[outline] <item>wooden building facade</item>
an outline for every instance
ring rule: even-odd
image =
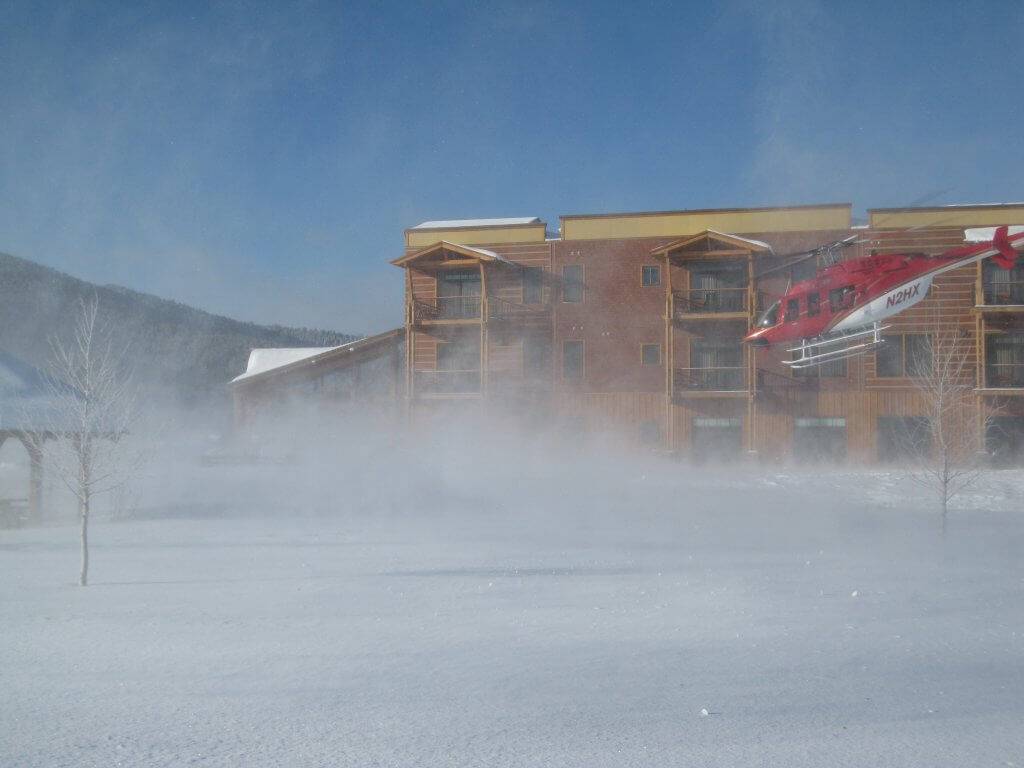
[[[925,334],[957,327],[972,342],[978,418],[997,405],[999,413],[984,449],[1013,461],[1024,451],[1024,267],[1002,271],[986,261],[938,277],[927,300],[893,319],[887,344],[876,352],[797,374],[781,363],[777,349],[756,350],[742,344],[742,337],[768,302],[784,293],[787,283],[814,274],[813,261],[786,267],[786,257],[855,234],[858,242],[844,253],[847,259],[878,252],[940,252],[963,242],[965,228],[1024,223],[1024,204],[870,210],[867,225],[854,226],[849,203],[810,206],[562,216],[558,236],[548,236],[546,223],[534,218],[429,222],[406,231],[406,253],[392,262],[405,271],[405,357],[403,393],[413,419],[456,419],[468,413],[503,414],[539,429],[552,427],[574,433],[615,433],[637,444],[668,450],[696,460],[753,456],[774,460],[825,458],[861,462],[884,460],[894,455],[893,434],[923,412],[907,363]]]

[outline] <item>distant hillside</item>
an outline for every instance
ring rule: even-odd
[[[186,404],[224,395],[226,382],[244,370],[249,351],[252,347],[330,346],[358,338],[351,335],[322,330],[258,325],[211,314],[179,303],[120,287],[95,285],[31,261],[0,253],[0,348],[42,368],[48,363],[50,336],[68,332],[70,314],[79,298],[99,295],[101,313],[116,329],[118,343],[129,343],[134,355],[136,376],[148,393],[170,397]]]

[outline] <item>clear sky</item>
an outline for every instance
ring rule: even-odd
[[[245,319],[372,333],[401,323],[401,272],[386,262],[401,253],[403,229],[426,219],[540,215],[554,228],[561,213],[851,201],[856,209],[921,202],[996,202],[1024,199],[1024,2],[558,2],[211,2],[0,2],[0,249],[101,283],[118,283]]]

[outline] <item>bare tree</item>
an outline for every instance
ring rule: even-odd
[[[921,337],[922,344],[908,352],[907,371],[912,376],[923,406],[919,429],[906,431],[904,435],[910,454],[919,456],[908,468],[910,477],[919,484],[936,493],[941,514],[942,533],[946,532],[949,502],[978,479],[987,467],[983,459],[985,436],[992,423],[993,413],[989,411],[978,414],[975,391],[974,342],[962,328],[941,328],[936,323],[936,331]]]
[[[52,336],[50,340],[52,357],[46,382],[48,406],[43,413],[35,415],[44,427],[30,438],[51,469],[77,501],[80,525],[81,561],[79,584],[86,587],[88,581],[89,557],[88,526],[93,502],[96,497],[122,487],[130,480],[141,461],[141,454],[132,450],[125,438],[136,416],[136,392],[132,379],[127,348],[115,348],[110,327],[100,317],[98,297],[78,300],[69,337]]]

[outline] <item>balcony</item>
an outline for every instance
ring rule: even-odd
[[[495,297],[488,297],[488,311],[490,319],[496,320],[507,321],[537,319],[544,319],[550,317],[551,311],[551,303],[534,303],[528,304],[512,302]]]
[[[718,289],[693,289],[673,292],[674,319],[691,318],[695,316],[709,315],[713,316],[730,315],[746,316],[749,311],[749,293],[747,288],[722,288]]]
[[[414,370],[414,386],[417,394],[431,396],[480,394],[481,390],[481,371],[477,370]]]
[[[691,367],[674,369],[673,384],[673,394],[677,397],[699,393],[747,393],[747,371],[745,366],[723,366],[721,367]]]
[[[482,319],[482,296],[451,296],[426,299],[420,299],[413,301],[413,323],[430,322],[458,321],[463,320],[478,321]]]

